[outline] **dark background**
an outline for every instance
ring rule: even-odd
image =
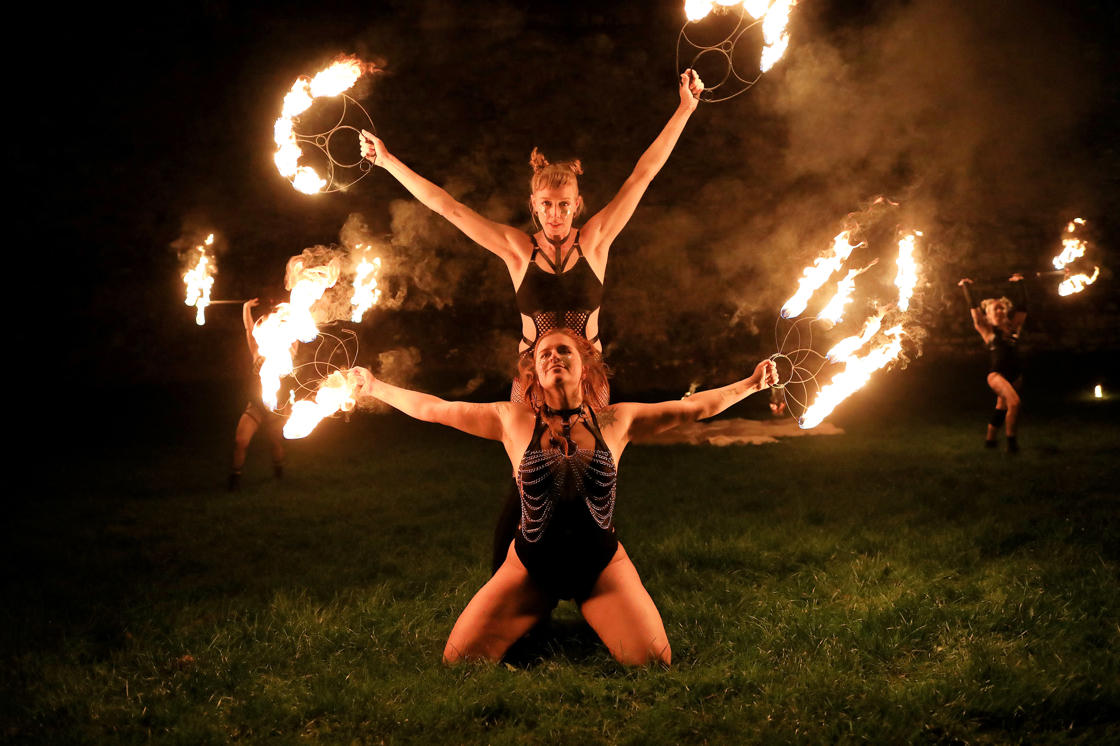
[[[677,105],[675,54],[683,2],[425,2],[239,4],[215,2],[124,11],[102,6],[41,25],[43,44],[19,62],[38,92],[27,106],[29,134],[8,144],[29,184],[14,241],[33,250],[15,261],[27,314],[19,343],[31,364],[78,372],[82,413],[135,391],[163,393],[226,381],[242,387],[249,370],[237,306],[212,307],[202,328],[182,301],[180,246],[212,230],[220,237],[215,298],[280,297],[285,261],[307,247],[371,239],[384,248],[386,300],[359,327],[362,364],[396,359],[403,379],[444,392],[502,396],[519,331],[510,280],[503,264],[415,202],[379,168],[344,193],[310,196],[297,193],[273,168],[272,128],[283,96],[297,75],[314,73],[342,52],[381,62],[384,72],[363,83],[356,94],[394,154],[493,219],[528,228],[528,152],[537,145],[551,158],[580,157],[586,170],[580,186],[591,212],[609,200]],[[1102,279],[1078,297],[1057,298],[1054,281],[1033,281],[1026,354],[1051,365],[1095,368],[1081,377],[1109,380],[1120,311],[1114,289],[1118,202],[1116,5],[1109,2],[918,0],[805,0],[794,11],[787,57],[752,90],[726,103],[701,105],[611,255],[601,324],[618,391],[676,391],[728,382],[776,349],[774,324],[804,265],[828,245],[845,217],[881,194],[900,203],[893,221],[925,231],[917,316],[928,334],[912,352],[928,365],[984,355],[954,283],[963,275],[992,279],[1047,269],[1068,219],[1088,218]],[[888,246],[880,265],[894,265]]]

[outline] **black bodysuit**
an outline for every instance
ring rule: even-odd
[[[993,337],[987,344],[990,359],[989,372],[995,372],[1000,374],[1009,382],[1014,383],[1021,375],[1021,369],[1017,345],[1020,332],[1016,331],[1005,335],[1002,329],[998,327],[993,327]]]
[[[514,542],[515,551],[532,579],[545,593],[554,598],[581,601],[587,598],[600,574],[615,554],[618,544],[613,524],[617,471],[610,451],[604,441],[592,410],[587,409],[588,415],[581,420],[595,438],[595,449],[576,449],[567,455],[557,447],[542,449],[540,440],[548,427],[539,414],[531,441],[515,474],[521,502],[521,520]]]
[[[534,236],[534,246],[529,265],[515,296],[520,312],[534,322],[536,338],[553,329],[567,327],[586,337],[588,320],[601,304],[604,287],[581,252],[578,230],[571,247],[558,265],[541,249]],[[542,255],[553,272],[544,271],[536,262],[537,253]],[[563,271],[573,251],[579,256],[570,269]],[[534,341],[523,337],[523,341],[531,346]],[[595,344],[598,339],[598,334],[589,341]]]

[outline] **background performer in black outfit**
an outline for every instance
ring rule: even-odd
[[[1006,297],[984,299],[978,303],[974,301],[971,291],[972,279],[962,278],[959,283],[969,307],[974,326],[988,348],[990,358],[987,384],[997,396],[995,409],[987,427],[985,447],[996,448],[1000,425],[1005,425],[1008,452],[1018,452],[1017,429],[1021,403],[1019,391],[1022,381],[1022,373],[1018,345],[1019,336],[1027,314],[1025,293],[1022,275],[1017,273],[1008,278],[1016,298],[1014,303]]]
[[[593,349],[583,336],[563,328],[538,338],[532,358],[523,356],[519,374],[528,394],[522,402],[471,403],[450,401],[383,383],[361,368],[366,379],[359,393],[376,397],[416,419],[448,425],[477,436],[502,442],[513,466],[522,508],[517,538],[509,543],[503,564],[469,602],[451,631],[443,656],[447,664],[466,659],[500,660],[511,645],[549,614],[558,599],[571,598],[614,657],[622,664],[671,663],[671,652],[662,619],[616,534],[613,521],[617,464],[630,439],[715,415],[746,397],[777,382],[776,368],[769,359],[758,364],[750,377],[721,388],[697,393],[685,399],[655,403],[615,403],[600,409],[592,398],[595,379],[605,374]]]
[[[264,361],[252,333],[254,325],[251,309],[259,304],[259,300],[254,298],[243,304],[243,321],[247,343],[253,362],[254,380],[250,383],[251,397],[236,426],[231,471],[226,485],[231,492],[240,489],[242,471],[248,448],[258,429],[263,428],[269,440],[272,454],[274,477],[282,478],[285,455],[282,430],[285,418],[268,408],[262,399],[260,381],[256,378]]]

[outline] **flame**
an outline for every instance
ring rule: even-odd
[[[816,426],[844,400],[867,383],[872,373],[882,368],[895,359],[901,351],[901,341],[904,333],[901,325],[896,325],[885,332],[891,339],[873,350],[863,357],[849,357],[845,362],[845,368],[821,389],[816,399],[799,420],[799,426],[805,430]]]
[[[863,329],[859,335],[851,336],[840,341],[827,352],[826,358],[834,362],[845,361],[859,349],[865,346],[880,331],[883,315],[881,311],[878,315],[871,317],[866,321]]]
[[[860,334],[845,338],[833,346],[826,355],[827,360],[845,367],[820,389],[816,398],[799,420],[800,427],[808,429],[816,426],[850,395],[865,385],[873,373],[897,359],[902,350],[902,342],[905,332],[901,321],[882,333],[887,338],[860,357],[857,352],[868,347],[879,334],[884,317],[891,307],[886,307],[865,321]],[[819,257],[811,267],[806,268],[798,293],[783,307],[782,316],[786,318],[801,314],[815,290],[820,287],[835,270],[839,269],[854,246],[849,243],[850,231],[845,231],[835,237],[831,256]],[[918,267],[914,256],[917,239],[923,233],[915,230],[901,235],[898,241],[898,272],[895,281],[899,297],[892,307],[902,313],[907,312],[918,278]],[[836,322],[840,320],[844,306],[848,301],[856,277],[872,265],[861,269],[848,271],[847,276],[839,282],[837,293],[816,318]]]
[[[904,235],[900,238],[898,243],[899,253],[897,265],[899,269],[894,283],[899,290],[899,297],[897,306],[900,311],[907,311],[909,307],[909,302],[917,282],[917,267],[914,257],[914,252],[917,238],[923,235],[921,231],[915,231]]]
[[[815,291],[824,284],[833,273],[839,270],[843,263],[855,248],[865,243],[849,244],[851,230],[845,230],[834,237],[831,254],[827,253],[816,259],[811,266],[806,267],[799,282],[799,290],[782,306],[781,316],[788,319],[801,314]]]
[[[1059,296],[1066,296],[1078,293],[1096,281],[1099,275],[1099,267],[1094,267],[1092,276],[1081,273],[1068,277],[1059,284],[1058,290]]]
[[[214,241],[214,234],[211,233],[202,244],[196,247],[199,255],[195,265],[184,274],[183,279],[186,286],[186,294],[185,305],[196,307],[196,324],[200,326],[205,324],[205,309],[210,303],[210,294],[214,281],[216,266],[208,251]]]
[[[279,304],[274,312],[258,321],[252,332],[264,361],[260,370],[262,398],[268,407],[275,409],[282,378],[294,371],[293,351],[297,342],[310,342],[320,336],[312,307],[342,277],[342,259],[337,255],[324,264],[308,267],[302,254],[289,259],[284,282],[291,292],[289,302]],[[353,410],[362,379],[361,368],[334,371],[321,382],[312,398],[292,402],[292,411],[284,428],[284,436],[290,439],[302,438],[309,434],[321,420],[337,412]],[[381,266],[381,257],[370,257],[367,251],[356,264],[351,305],[355,307],[351,319],[358,322],[366,310],[378,302],[380,296],[376,276]]]
[[[760,71],[764,73],[770,70],[783,56],[789,43],[787,28],[791,11],[797,5],[797,0],[684,0],[684,10],[688,22],[698,22],[707,16],[716,6],[729,7],[740,5],[747,14],[757,20],[761,20],[764,44],[760,58]]]
[[[767,12],[770,4],[770,0],[742,0],[741,4],[744,9],[752,18],[759,19],[763,17]]]
[[[766,12],[763,21],[763,34],[765,44],[761,53],[760,70],[764,73],[780,60],[788,46],[789,38],[787,27],[791,10],[796,4],[796,0],[775,0]]]
[[[274,139],[277,149],[273,159],[280,174],[291,181],[296,189],[307,194],[319,193],[329,183],[310,167],[297,165],[302,154],[294,129],[295,119],[309,108],[316,98],[336,96],[350,89],[362,74],[372,69],[372,65],[361,62],[358,58],[350,56],[337,59],[328,67],[311,78],[299,76],[285,96],[280,117],[276,121],[274,127]]]
[[[352,411],[356,404],[357,392],[361,387],[363,379],[358,369],[334,371],[320,384],[313,399],[307,399],[294,402],[292,412],[283,429],[284,437],[290,439],[297,439],[305,437],[324,419],[340,411]]]
[[[713,7],[713,0],[685,0],[684,9],[688,21],[693,22],[701,20],[709,14]]]
[[[381,257],[375,257],[371,260],[363,256],[355,269],[355,277],[353,282],[354,290],[350,302],[354,308],[350,319],[354,322],[360,322],[366,310],[367,310],[378,302],[381,296],[381,291],[378,287],[377,275],[381,267]]]
[[[1073,237],[1062,239],[1063,248],[1059,255],[1053,258],[1052,262],[1055,269],[1061,270],[1078,259],[1084,256],[1087,248],[1087,243],[1079,238]]]
[[[279,304],[274,312],[258,321],[252,332],[258,346],[258,352],[264,359],[259,375],[262,389],[262,398],[269,408],[275,409],[282,378],[293,371],[292,351],[296,342],[310,342],[319,335],[310,307],[331,287],[336,283],[340,275],[340,261],[336,258],[324,265],[307,268],[300,257],[293,257],[287,267],[286,284],[290,291],[290,302]]]
[[[829,321],[834,324],[842,320],[845,308],[851,300],[851,295],[854,290],[855,278],[877,263],[877,258],[865,268],[849,270],[846,276],[837,283],[837,291],[833,297],[817,315],[818,319]]]

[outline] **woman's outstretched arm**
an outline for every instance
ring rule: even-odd
[[[510,406],[508,402],[488,403],[475,403],[444,400],[435,396],[391,385],[374,377],[368,370],[359,367],[354,369],[362,376],[363,381],[357,397],[370,396],[377,398],[407,415],[419,420],[441,424],[458,429],[469,434],[492,440],[502,440],[504,431],[502,419],[503,409]]]
[[[767,359],[759,363],[750,377],[720,388],[699,392],[680,400],[648,404],[644,403],[621,403],[611,408],[616,422],[623,427],[617,431],[625,433],[622,445],[632,439],[661,432],[683,424],[714,416],[754,393],[764,390],[777,383],[777,368],[772,360]]]
[[[638,161],[633,171],[615,196],[605,207],[589,220],[581,230],[581,244],[584,250],[594,260],[604,263],[611,244],[629,220],[649,185],[665,163],[674,148],[685,125],[698,103],[703,84],[698,75],[691,68],[680,76],[679,89],[680,103],[664,128]]]
[[[420,202],[449,221],[472,240],[501,258],[512,271],[528,259],[530,250],[528,238],[524,232],[488,219],[454,199],[447,191],[418,174],[389,152],[383,141],[368,131],[363,130],[360,140],[362,155],[372,163],[385,169]]]

